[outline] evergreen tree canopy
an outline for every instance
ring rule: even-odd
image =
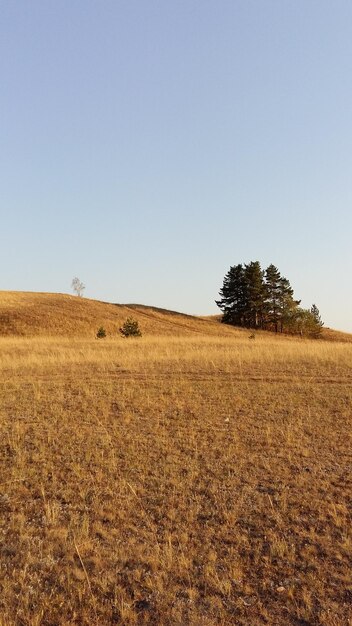
[[[225,323],[249,328],[273,330],[277,332],[295,332],[317,336],[323,327],[318,308],[314,304],[310,310],[300,309],[300,300],[294,299],[294,292],[288,279],[282,276],[278,268],[271,264],[263,271],[259,261],[253,261],[247,264],[232,266],[224,278],[223,285],[219,292],[220,298],[216,303],[223,313],[222,321]]]
[[[262,327],[263,319],[263,314],[265,298],[265,287],[263,278],[264,274],[258,261],[255,261],[245,265],[244,272],[245,298],[246,302],[244,320],[245,318],[246,323],[245,325],[251,328],[257,328]]]
[[[215,302],[223,312],[223,321],[226,323],[240,326],[244,325],[244,317],[246,309],[246,300],[245,285],[244,270],[243,266],[240,264],[230,268],[224,279],[223,286],[219,294],[221,296],[221,300]]]
[[[321,318],[320,313],[318,308],[314,303],[310,309],[310,313],[313,319],[313,331],[312,331],[315,336],[319,336],[322,330],[324,323]]]
[[[265,271],[266,299],[265,305],[266,319],[267,323],[272,324],[277,332],[279,319],[280,297],[280,289],[281,275],[278,269],[271,263]]]

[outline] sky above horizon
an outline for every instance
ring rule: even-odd
[[[346,0],[285,0],[174,0],[76,0],[72,2],[0,0],[0,154],[1,274],[0,289],[71,293],[71,279],[77,275],[86,285],[86,297],[120,303],[137,302],[195,314],[219,313],[215,301],[229,266],[258,259],[264,269],[272,262],[288,279],[305,308],[316,302],[326,326],[352,332],[351,245],[352,217],[352,3]]]

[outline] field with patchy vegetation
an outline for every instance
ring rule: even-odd
[[[258,333],[253,341],[249,332],[226,327],[215,321],[198,319],[140,307],[132,309],[144,333],[141,339],[124,339],[113,332],[130,310],[63,296],[45,300],[45,295],[21,296],[23,307],[21,312],[14,293],[0,299],[3,336],[0,343],[0,626],[110,625],[221,626],[347,626],[352,624],[351,529],[352,456],[351,451],[352,349],[349,335],[325,334],[326,341],[304,340]],[[94,329],[103,324],[109,332],[107,339],[95,340]]]

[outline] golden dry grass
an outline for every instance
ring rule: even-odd
[[[36,336],[95,337],[97,330],[101,325],[105,328],[109,336],[115,336],[125,319],[131,316],[138,321],[144,333],[148,335],[170,335],[174,336],[200,333],[229,336],[236,331],[232,328],[218,324],[216,319],[199,318],[157,308],[140,305],[119,305],[63,294],[20,292],[0,292],[0,336]]]
[[[73,337],[1,337],[0,347],[0,626],[39,626],[101,624],[184,626],[247,625],[342,626],[351,624],[351,444],[352,346],[347,343],[310,341],[259,334],[253,342],[246,333],[217,326],[220,335],[213,334],[213,321],[191,331],[192,319],[184,320],[189,329],[181,336],[160,336],[148,334],[139,339]]]

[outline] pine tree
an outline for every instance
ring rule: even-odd
[[[271,264],[264,272],[258,260],[244,265],[240,264],[231,267],[224,279],[220,292],[221,299],[215,302],[223,312],[222,322],[254,329],[261,328],[283,332],[286,328],[290,332],[303,332],[302,329],[311,328],[311,322],[315,320],[315,328],[321,328],[322,322],[317,308],[314,304],[310,312],[299,308],[300,300],[294,299],[294,292],[288,280],[280,274],[278,268]]]
[[[321,333],[323,325],[324,327],[324,322],[322,321],[318,307],[314,304],[313,304],[310,310],[310,312],[314,321],[314,327],[312,330],[312,334],[316,337],[318,337]]]
[[[126,319],[126,320],[120,329],[119,329],[121,334],[125,337],[140,337],[143,335],[142,334],[140,330],[138,321],[130,317]]]
[[[265,271],[265,308],[266,326],[274,329],[277,333],[280,316],[280,304],[281,280],[281,275],[278,269],[271,263]]]
[[[245,293],[246,309],[245,316],[246,326],[252,328],[262,328],[263,326],[264,307],[265,297],[264,274],[258,261],[255,261],[245,265],[244,275],[245,281]]]
[[[280,328],[281,332],[283,332],[285,324],[289,323],[292,316],[300,303],[300,300],[295,300],[293,297],[294,292],[287,278],[282,277],[280,280],[279,305]]]
[[[216,302],[217,306],[222,310],[224,323],[242,326],[244,323],[246,308],[246,289],[244,267],[239,263],[238,265],[230,267],[229,271],[224,278],[223,285],[219,293],[221,299]]]

